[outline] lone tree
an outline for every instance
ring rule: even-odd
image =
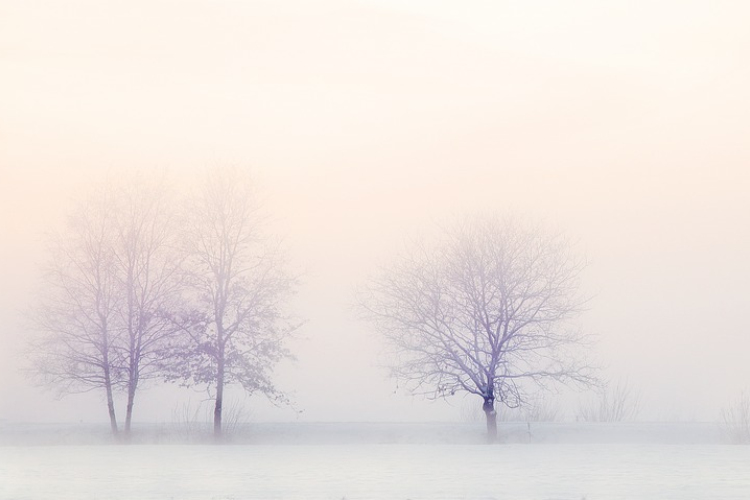
[[[275,387],[271,376],[274,365],[282,359],[291,356],[284,343],[297,326],[285,312],[285,303],[295,290],[297,280],[286,272],[279,247],[263,236],[260,213],[255,193],[249,180],[234,170],[212,170],[208,174],[200,192],[193,200],[184,224],[184,237],[191,306],[175,319],[183,331],[182,341],[177,345],[172,359],[168,360],[173,379],[180,379],[187,385],[207,385],[213,391],[215,403],[213,415],[214,433],[217,440],[221,438],[224,390],[229,383],[239,383],[247,393],[261,392],[274,401],[285,401],[284,395]]]
[[[532,386],[544,386],[548,381],[595,383],[589,367],[579,359],[576,347],[584,342],[584,337],[567,323],[580,310],[582,302],[578,295],[579,275],[584,263],[572,254],[566,241],[561,235],[545,233],[539,226],[527,226],[514,219],[487,217],[465,220],[442,233],[444,237],[434,246],[416,245],[389,267],[383,268],[365,287],[360,301],[367,317],[372,320],[394,348],[394,372],[413,392],[442,398],[463,391],[481,397],[487,425],[488,440],[494,441],[497,434],[496,402],[513,408],[523,404]]]
[[[135,181],[118,187],[114,201],[109,210],[113,213],[114,221],[113,249],[116,266],[117,291],[120,296],[118,308],[118,320],[122,330],[121,341],[115,344],[122,365],[120,371],[125,375],[124,388],[127,395],[124,430],[126,435],[130,435],[136,392],[143,382],[163,376],[160,368],[168,352],[167,347],[179,331],[171,320],[171,313],[181,307],[184,284],[181,262],[176,246],[175,214],[167,190],[162,182]]]
[[[49,243],[51,256],[44,270],[43,285],[39,299],[30,312],[32,322],[41,335],[32,339],[30,345],[31,368],[42,384],[55,386],[64,394],[102,390],[105,395],[112,433],[118,434],[118,425],[115,411],[114,392],[123,380],[116,347],[122,336],[122,331],[118,324],[118,310],[122,296],[118,291],[117,264],[113,249],[114,219],[106,208],[110,199],[105,195],[82,202],[68,219],[67,231],[53,236]]]

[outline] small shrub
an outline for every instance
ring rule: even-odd
[[[750,444],[750,395],[747,391],[743,391],[740,396],[726,407],[722,409],[721,414],[723,429],[729,440],[735,444]]]
[[[575,420],[587,422],[616,422],[636,419],[640,411],[640,401],[641,397],[640,392],[632,389],[627,382],[618,381],[614,386],[607,387],[597,392],[597,397],[586,402],[580,405]]]

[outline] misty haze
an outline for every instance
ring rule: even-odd
[[[65,2],[0,1],[0,499],[539,499],[750,499],[750,347],[746,315],[750,277],[750,124],[750,6],[734,1],[550,2],[407,0]]]

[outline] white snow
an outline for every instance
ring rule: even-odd
[[[604,443],[451,444],[439,443],[377,444],[362,442],[355,444],[132,445],[70,445],[0,446],[0,500],[147,500],[344,499],[426,499],[589,500],[750,499],[750,447],[724,444]]]

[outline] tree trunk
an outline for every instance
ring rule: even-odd
[[[134,319],[135,301],[133,296],[134,290],[133,266],[132,262],[128,269],[128,276],[126,284],[128,291],[128,323],[129,345],[129,357],[126,414],[126,418],[124,428],[124,433],[127,440],[130,438],[132,414],[136,387],[138,379],[137,364],[136,339],[140,330],[140,321],[136,327]]]
[[[125,437],[129,440],[131,433],[132,413],[133,415],[134,401],[140,377],[139,366],[139,361],[141,353],[139,341],[136,345],[131,342],[131,350],[128,374],[128,389],[126,409],[126,418],[124,427]]]
[[[118,427],[115,410],[112,387],[110,374],[108,366],[105,370],[105,385],[108,409],[109,415],[112,434],[117,437],[118,435]]]
[[[216,392],[216,396],[214,414],[214,437],[216,441],[220,441],[222,434],[222,410],[223,400],[224,378],[225,367],[224,364],[223,353],[221,353],[218,363]]]
[[[130,381],[128,388],[128,396],[126,410],[126,419],[124,427],[124,432],[127,438],[129,439],[131,432],[132,412],[133,414],[134,401],[136,390],[136,381]]]
[[[107,318],[104,314],[100,312],[99,317],[101,321],[102,348],[101,353],[102,355],[104,382],[111,428],[113,436],[118,437],[118,427],[116,417],[115,409],[112,386],[112,376],[109,356],[110,342],[108,331],[108,325]]]
[[[483,410],[486,416],[487,436],[488,443],[495,443],[497,436],[497,415],[494,406],[494,397],[490,396],[484,399]]]

